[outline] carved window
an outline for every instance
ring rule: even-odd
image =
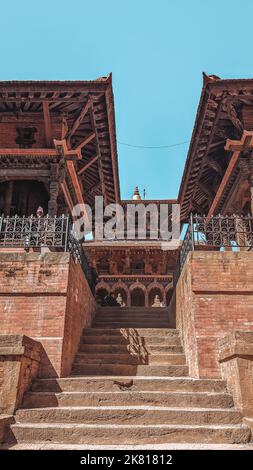
[[[107,259],[106,258],[102,258],[98,261],[97,265],[97,269],[99,274],[108,274],[109,272],[109,263]]]
[[[16,142],[19,146],[21,148],[31,148],[36,142],[35,138],[35,134],[38,130],[34,127],[18,127],[17,130],[17,135]]]
[[[136,261],[132,261],[131,266],[131,270],[132,274],[144,274],[145,268],[145,263],[143,261],[135,260]]]

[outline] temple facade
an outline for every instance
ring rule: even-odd
[[[119,182],[112,77],[103,77],[93,81],[53,82],[0,82],[0,440],[0,448],[50,448],[54,446],[100,446],[155,445],[205,445],[252,446],[253,424],[253,169],[253,79],[226,80],[204,74],[202,91],[178,197],[173,200],[142,200],[136,186],[132,199],[122,201]],[[121,220],[120,230],[112,228],[105,237],[109,214],[103,210],[98,220],[92,216],[99,195],[103,208],[111,207],[113,217],[120,206]],[[174,207],[180,204],[178,223],[182,233],[168,249],[173,223]],[[134,210],[132,229],[128,231],[129,208]],[[90,228],[77,238],[77,225],[85,226]],[[151,213],[155,207],[157,228],[153,224]],[[165,218],[160,216],[165,205],[168,211]],[[164,247],[163,232],[168,234]]]

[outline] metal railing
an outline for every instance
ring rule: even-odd
[[[236,215],[226,216],[219,215],[210,217],[195,215],[191,214],[188,226],[183,240],[181,246],[177,265],[174,278],[177,281],[186,260],[188,253],[195,250],[212,250],[216,251],[227,250],[238,251],[242,248],[246,250],[251,250],[253,247],[253,216],[240,216]]]
[[[70,252],[76,262],[79,262],[92,290],[94,290],[94,272],[90,266],[81,242],[75,237],[71,227],[71,221],[69,216],[49,216],[39,217],[31,216],[27,217],[25,216],[21,217],[16,215],[12,217],[4,216],[0,216],[0,248],[22,248],[27,251],[31,249],[39,249],[47,247],[52,251],[61,251]]]
[[[22,247],[26,249],[46,246],[60,249],[66,251],[69,227],[69,217],[64,215],[60,217],[55,216],[53,217],[48,216],[42,217],[29,216],[29,217],[24,216],[22,217],[16,215],[12,217],[6,216],[0,216],[0,247],[10,247],[17,248]]]

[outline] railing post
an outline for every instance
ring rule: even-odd
[[[190,217],[190,229],[191,237],[192,247],[192,251],[194,251],[194,230],[193,219],[193,215],[191,212]]]

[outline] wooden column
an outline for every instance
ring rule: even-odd
[[[9,181],[7,184],[7,188],[5,194],[5,211],[4,211],[7,216],[8,214],[9,216],[11,207],[13,192],[13,186],[14,182],[13,181]]]
[[[48,214],[51,216],[57,215],[57,208],[58,210],[57,200],[59,189],[59,182],[57,181],[51,181],[50,184],[49,188],[49,192],[50,198],[48,204]]]

